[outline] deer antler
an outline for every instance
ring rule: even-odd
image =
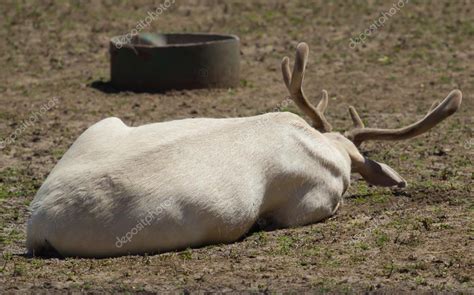
[[[297,47],[294,67],[293,69],[293,73],[290,72],[289,59],[288,57],[284,57],[281,65],[284,82],[290,94],[290,97],[305,114],[311,119],[313,127],[322,132],[331,132],[332,127],[326,119],[324,115],[324,112],[327,107],[328,101],[328,93],[323,89],[321,100],[316,108],[307,100],[302,87],[309,51],[308,45],[305,43],[299,43]]]
[[[399,140],[408,139],[417,136],[426,132],[457,111],[461,104],[462,100],[462,94],[460,90],[452,90],[449,94],[440,104],[433,103],[428,113],[424,118],[417,122],[405,127],[396,129],[387,129],[365,128],[355,108],[351,106],[349,109],[355,128],[345,133],[345,136],[353,142],[357,146],[367,140]]]

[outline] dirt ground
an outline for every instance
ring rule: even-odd
[[[230,1],[178,0],[143,31],[232,33],[241,37],[241,86],[235,89],[177,91],[161,94],[118,92],[108,85],[109,75],[108,42],[110,37],[127,33],[159,5],[161,1],[26,1],[4,0],[0,2],[0,139],[17,137],[0,151],[0,292],[140,292],[241,291],[254,292],[311,291],[317,293],[375,292],[474,293],[473,271],[474,225],[473,170],[474,138],[473,131],[474,105],[474,2],[470,0],[409,1],[361,44],[351,49],[350,38],[362,33],[397,1],[304,1]],[[28,206],[42,182],[73,141],[89,126],[105,117],[116,116],[132,126],[153,122],[192,117],[239,117],[265,113],[279,107],[287,94],[279,70],[281,57],[293,54],[298,41],[306,41],[311,49],[305,87],[307,94],[314,100],[324,87],[331,96],[327,117],[339,131],[351,126],[347,106],[355,104],[368,126],[397,127],[408,124],[423,116],[434,100],[443,99],[452,89],[459,88],[465,93],[461,110],[429,133],[406,142],[389,143],[377,142],[364,145],[365,153],[392,166],[410,182],[406,189],[383,189],[368,186],[355,175],[342,207],[334,217],[324,222],[299,228],[255,232],[235,243],[150,256],[132,256],[109,259],[46,259],[25,257],[25,224],[28,217]],[[293,104],[282,110],[298,111]],[[27,124],[32,115],[34,123]]]

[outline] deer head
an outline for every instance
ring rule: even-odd
[[[355,108],[351,106],[349,108],[350,115],[354,124],[354,128],[342,134],[331,131],[332,127],[324,116],[328,103],[328,94],[324,89],[322,92],[322,97],[316,108],[309,102],[304,93],[302,86],[308,57],[309,49],[306,43],[300,43],[297,47],[294,67],[292,73],[290,72],[289,57],[284,57],[282,61],[282,69],[283,79],[292,99],[296,104],[311,120],[312,126],[320,132],[333,143],[337,149],[347,153],[351,160],[351,167],[352,171],[360,173],[365,180],[372,184],[382,186],[397,186],[402,187],[406,186],[406,182],[397,172],[387,165],[369,159],[365,157],[359,152],[358,148],[364,141],[371,140],[399,140],[408,139],[423,134],[454,113],[459,109],[462,99],[462,93],[458,90],[451,91],[447,97],[440,103],[433,103],[427,115],[417,122],[403,128],[393,129],[366,128],[363,123]]]

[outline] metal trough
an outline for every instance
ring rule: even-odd
[[[238,86],[239,82],[240,60],[240,44],[238,36],[229,35],[200,34],[160,34],[142,33],[129,40],[123,40],[124,36],[119,36],[112,38],[110,43],[111,63],[111,82],[114,87],[120,90],[130,90],[140,92],[160,92],[173,89],[213,88],[225,88]]]

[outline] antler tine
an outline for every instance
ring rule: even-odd
[[[323,114],[324,114],[325,111],[328,105],[328,94],[326,90],[322,90],[322,92],[321,99],[316,108],[317,110]]]
[[[367,140],[399,140],[408,139],[417,136],[426,132],[451,115],[459,109],[462,101],[462,92],[459,90],[452,90],[446,98],[433,109],[433,105],[425,117],[417,122],[405,127],[396,129],[383,129],[371,128],[357,127],[354,129],[345,133],[345,136],[352,141],[357,147],[363,142]],[[354,109],[351,112],[351,116],[356,116],[356,120],[353,122],[358,122],[360,119]]]
[[[356,107],[350,106],[349,107],[349,111],[355,128],[365,128],[365,126],[358,113],[355,108]]]
[[[323,113],[327,105],[327,93],[323,95],[322,101],[318,104],[318,108],[314,107],[307,99],[302,88],[302,86],[304,79],[304,75],[308,57],[309,51],[308,45],[305,43],[299,43],[297,47],[295,62],[292,73],[290,73],[289,59],[287,57],[283,58],[281,66],[282,68],[283,79],[289,91],[291,98],[296,104],[306,115],[310,117],[314,128],[315,128],[322,132],[331,132],[332,127],[326,119]]]
[[[289,88],[290,90],[291,76],[291,72],[289,62],[289,58],[285,56],[282,61],[281,66],[283,77],[284,82],[288,90]]]

